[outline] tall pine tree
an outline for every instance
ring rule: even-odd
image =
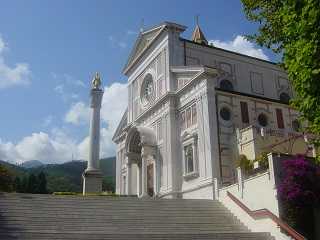
[[[48,193],[47,187],[47,183],[46,176],[42,171],[38,174],[37,181],[38,179],[38,186],[37,193],[44,194]]]

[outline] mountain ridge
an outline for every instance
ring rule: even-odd
[[[26,168],[33,168],[38,167],[46,164],[44,164],[44,163],[38,160],[30,160],[25,162],[24,162],[20,164],[21,167]]]
[[[67,162],[60,164],[44,164],[39,166],[27,168],[21,165],[17,165],[1,160],[0,159],[0,164],[1,164],[8,168],[12,173],[14,177],[18,177],[21,179],[31,174],[37,175],[41,172],[44,172],[47,178],[47,187],[50,192],[82,192],[82,174],[87,166],[87,162],[80,160],[75,160]],[[103,176],[103,190],[110,191],[114,191],[115,185],[115,175],[116,159],[117,158],[113,157],[106,158],[100,159],[100,166]]]

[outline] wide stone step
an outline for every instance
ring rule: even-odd
[[[30,203],[16,203],[12,202],[12,203],[2,204],[0,199],[0,207],[3,208],[11,206],[13,204],[18,208],[29,208],[33,207],[44,208],[77,208],[81,207],[91,209],[95,209],[100,207],[104,209],[112,208],[113,209],[119,208],[120,209],[128,209],[132,208],[137,209],[151,209],[155,208],[159,209],[163,209],[182,210],[186,208],[188,209],[199,210],[206,210],[210,209],[215,210],[221,210],[225,209],[221,206],[206,206],[184,205],[168,205],[168,206],[140,204],[138,205],[127,204],[121,205],[113,204],[95,205],[94,201],[93,203],[89,205],[79,204],[68,204],[70,205],[64,204],[59,202],[50,204],[48,203],[36,203],[38,202]]]
[[[198,234],[135,234],[103,234],[81,233],[42,233],[28,233],[6,234],[0,234],[0,239],[5,240],[22,239],[45,240],[43,239],[58,240],[66,239],[89,240],[126,240],[130,239],[135,240],[195,240],[270,240],[272,239],[269,234],[265,233],[247,233],[235,232],[233,233],[220,233]]]
[[[23,221],[27,222],[32,216],[32,222],[43,222],[44,220],[49,221],[62,221],[85,222],[89,222],[94,220],[108,221],[120,222],[127,221],[135,221],[140,220],[138,221],[155,222],[160,222],[165,221],[167,224],[173,221],[177,223],[192,222],[198,224],[205,222],[209,222],[228,223],[232,222],[236,220],[236,218],[227,218],[223,217],[221,218],[214,216],[204,217],[200,216],[191,216],[187,217],[183,216],[174,216],[170,217],[162,216],[156,215],[158,216],[147,216],[149,217],[141,216],[99,216],[93,216],[91,215],[81,218],[80,214],[76,216],[60,215],[50,215],[46,216],[30,215],[31,216],[25,215],[20,215],[3,215],[0,218],[0,222],[7,221],[5,222],[19,221]]]
[[[168,228],[170,229],[164,228],[147,228],[149,227],[141,228],[129,228],[124,230],[123,226],[121,227],[116,227],[104,229],[104,228],[62,228],[44,228],[46,229],[40,228],[26,228],[19,230],[19,228],[15,228],[12,232],[28,232],[28,231],[40,233],[44,231],[64,232],[72,231],[81,232],[87,232],[103,234],[116,234],[120,233],[133,234],[151,234],[149,233],[158,234],[176,234],[174,233],[185,234],[207,233],[228,232],[247,232],[247,231],[239,229],[223,228],[219,228],[214,230],[207,228]],[[9,230],[3,229],[2,232],[10,232]]]
[[[0,207],[11,206],[14,204],[17,206],[25,207],[36,206],[42,207],[48,206],[52,207],[57,206],[65,207],[80,206],[84,207],[91,208],[95,206],[100,207],[111,208],[109,207],[118,208],[123,208],[121,207],[127,208],[131,208],[133,207],[137,208],[142,207],[149,208],[153,208],[155,207],[160,208],[183,209],[183,208],[188,207],[198,209],[204,209],[208,208],[217,209],[223,209],[223,206],[219,205],[202,205],[201,203],[197,204],[161,204],[141,203],[137,204],[129,203],[120,203],[122,204],[108,202],[99,204],[94,202],[90,203],[69,203],[67,204],[63,202],[58,201],[56,202],[36,202],[38,201],[30,202],[23,202],[25,203],[11,201],[13,202],[8,201],[7,203],[3,202],[0,198]]]
[[[99,207],[103,210],[107,211],[108,210],[118,209],[119,210],[144,210],[142,209],[149,210],[155,209],[160,210],[167,210],[182,211],[186,210],[197,211],[222,211],[226,212],[225,208],[219,207],[207,207],[185,206],[176,206],[178,207],[172,206],[167,207],[157,206],[140,206],[142,205],[136,206],[129,205],[123,206],[124,207],[120,206],[115,205],[115,206],[110,205],[110,206],[103,205],[99,206],[98,204],[95,208],[94,202],[93,205],[88,206],[78,205],[67,205],[57,204],[53,205],[43,204],[34,205],[28,204],[30,205],[24,204],[15,204],[14,206],[9,204],[3,205],[5,204],[0,204],[0,208],[4,209],[8,208],[17,209],[76,209],[80,208],[84,209],[95,210],[99,209]]]
[[[0,239],[24,239],[28,240],[49,239],[127,239],[188,239],[241,239],[270,239],[270,235],[263,233],[252,233],[219,202],[212,200],[159,199],[146,199],[114,197],[104,197],[92,196],[88,197],[21,194],[0,194]]]
[[[135,228],[144,228],[149,227],[160,228],[158,227],[165,228],[178,228],[176,227],[183,228],[210,228],[215,229],[226,228],[230,229],[238,227],[234,222],[234,224],[226,223],[212,223],[208,222],[197,224],[193,222],[180,222],[160,223],[155,221],[151,222],[141,221],[139,225],[139,223],[132,223],[132,221],[114,221],[111,223],[100,223],[94,224],[89,222],[85,222],[81,223],[80,222],[74,223],[73,221],[49,222],[34,222],[30,223],[23,221],[24,222],[14,221],[8,221],[4,222],[0,222],[8,225],[13,224],[23,226],[23,228],[53,228],[57,227],[70,228],[87,228],[87,229],[113,228],[114,226],[118,227],[119,226],[128,228],[125,225],[129,224]]]
[[[99,212],[99,209],[73,208],[39,208],[35,207],[31,208],[4,208],[0,207],[3,213],[12,213],[19,212],[39,214],[43,213],[52,214],[56,214],[63,213],[61,214],[75,213],[84,214],[89,213],[92,215],[97,215],[101,214],[105,215],[124,214],[147,214],[152,215],[155,213],[160,214],[164,213],[170,216],[176,214],[181,215],[204,216],[230,215],[230,213],[225,210],[217,210],[215,211],[211,209],[195,210],[186,208],[181,210],[159,209],[151,208],[153,209],[143,209],[145,208],[137,209],[132,208],[128,209],[112,209],[114,208],[106,209],[101,209]]]

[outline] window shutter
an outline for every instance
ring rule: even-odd
[[[284,123],[282,111],[281,109],[276,109],[277,122],[278,126],[279,129],[283,129],[284,127]]]
[[[241,112],[242,122],[245,123],[249,123],[249,119],[248,106],[247,102],[240,102]]]

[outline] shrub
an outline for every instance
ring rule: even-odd
[[[54,192],[51,194],[56,195],[80,195],[80,193],[72,192]]]
[[[257,158],[256,157],[255,161],[258,161],[259,165],[259,167],[264,168],[262,169],[267,169],[269,166],[268,161],[268,157],[266,152],[261,152]]]
[[[251,170],[253,169],[253,161],[249,160],[244,154],[240,154],[238,159],[236,163],[237,167],[239,167],[246,173]]]

